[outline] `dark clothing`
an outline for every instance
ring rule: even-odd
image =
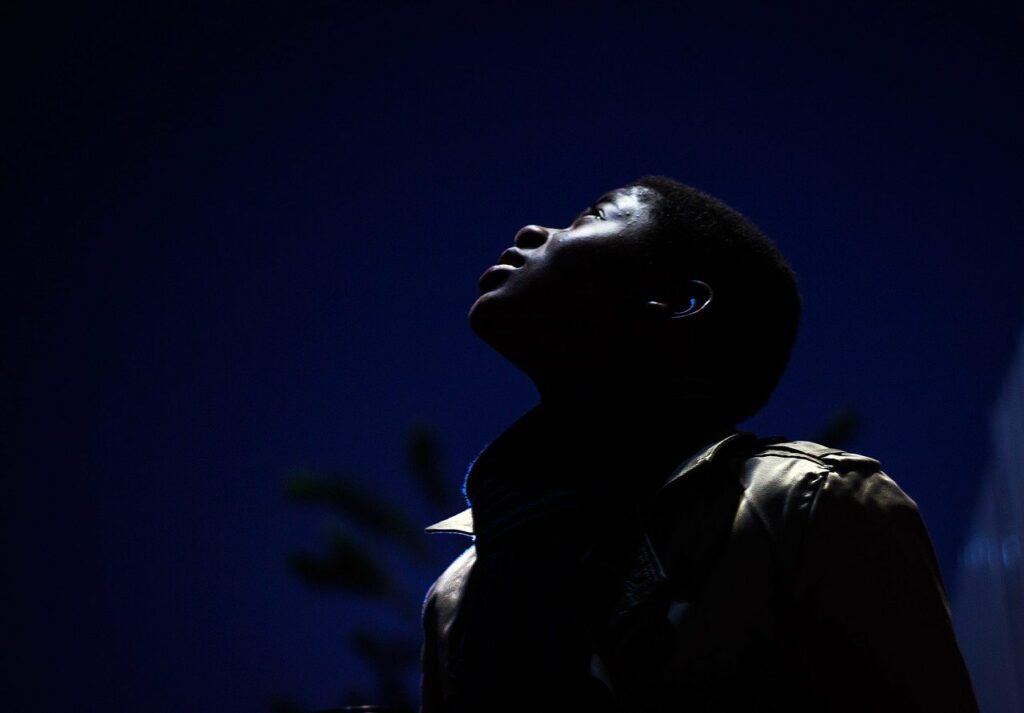
[[[639,414],[630,425],[613,428],[594,415],[578,409],[568,412],[537,407],[518,421],[479,455],[469,470],[465,489],[472,506],[475,536],[475,560],[453,636],[458,641],[461,685],[452,691],[450,703],[454,710],[490,710],[493,691],[516,679],[515,690],[504,694],[505,704],[513,710],[512,699],[556,701],[577,710],[581,696],[587,697],[597,683],[589,673],[592,652],[581,603],[594,602],[596,593],[585,588],[579,564],[607,522],[618,517],[624,503],[634,502],[656,489],[673,466],[701,443],[678,439],[664,439],[644,426],[652,420]],[[659,439],[659,446],[636,449],[628,446]],[[671,407],[685,412],[676,395]]]
[[[544,441],[556,424],[536,409],[483,451],[471,468],[466,487],[473,508],[428,529],[475,535],[475,543],[430,587],[424,607],[423,712],[556,711],[884,711],[975,711],[970,682],[952,632],[948,607],[930,542],[913,502],[870,459],[807,442],[759,441],[750,434],[730,433],[701,448],[690,438],[628,453],[640,434],[607,434],[608,447],[572,447],[573,439]]]

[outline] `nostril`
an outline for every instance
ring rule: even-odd
[[[529,225],[520,229],[515,236],[514,243],[516,247],[523,249],[530,249],[539,247],[546,242],[548,235],[545,229],[535,225]]]

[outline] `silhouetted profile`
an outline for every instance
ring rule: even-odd
[[[470,466],[465,489],[472,508],[427,529],[471,535],[474,544],[437,579],[424,601],[423,713],[524,711],[975,711],[969,678],[952,632],[949,609],[932,547],[915,505],[872,459],[806,441],[758,438],[735,427],[765,404],[786,366],[799,321],[800,303],[794,276],[772,242],[740,214],[711,197],[664,177],[647,177],[603,196],[564,229],[527,225],[480,280],[481,293],[468,314],[473,331],[535,382],[541,401],[484,449]]]

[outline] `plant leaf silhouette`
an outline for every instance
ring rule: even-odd
[[[402,667],[418,662],[420,653],[419,641],[408,638],[383,638],[379,635],[364,629],[358,629],[353,632],[352,637],[354,649],[368,660],[378,665],[395,665]]]
[[[327,552],[323,557],[301,551],[288,556],[289,567],[308,585],[318,589],[339,589],[362,595],[381,597],[389,593],[391,586],[390,578],[372,553],[342,530],[334,529],[328,534]]]
[[[836,448],[845,448],[855,439],[860,429],[861,421],[859,414],[853,408],[845,407],[836,411],[814,439],[816,442]]]
[[[444,475],[437,435],[429,425],[421,424],[408,430],[404,448],[406,463],[413,486],[422,493],[423,512],[394,506],[394,491],[364,488],[359,479],[335,472],[293,470],[284,481],[285,497],[293,503],[325,508],[333,515],[335,529],[329,532],[325,556],[303,552],[288,556],[289,567],[309,586],[319,590],[377,598],[388,605],[388,618],[401,625],[399,635],[376,629],[374,620],[348,629],[348,645],[372,668],[376,702],[392,706],[394,713],[414,711],[415,686],[411,684],[419,662],[421,639],[420,613],[425,585],[448,565],[452,554],[427,536],[421,529],[424,524],[450,515],[453,508],[465,505],[456,502],[458,491]],[[402,544],[400,569],[390,559],[387,572],[380,563],[386,545]],[[348,695],[350,703],[357,703],[363,695],[353,688]],[[413,592],[407,589],[406,579],[420,579]],[[351,535],[352,531],[366,537],[366,542]]]
[[[306,471],[296,471],[285,482],[285,494],[292,502],[324,506],[335,511],[347,521],[362,527],[380,536],[396,541],[417,552],[422,552],[425,547],[425,541],[421,530],[406,513],[393,507],[379,494],[368,491],[353,478],[334,473],[318,473]]]
[[[410,706],[412,702],[405,686],[408,671],[418,663],[420,651],[419,641],[408,637],[385,637],[364,629],[357,629],[352,633],[351,640],[355,651],[374,668],[377,674],[379,694],[393,705]]]
[[[406,447],[407,460],[412,474],[433,506],[443,508],[448,506],[450,488],[445,485],[437,435],[432,428],[424,424],[419,424],[410,430]]]

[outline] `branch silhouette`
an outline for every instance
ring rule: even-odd
[[[422,515],[396,507],[385,492],[370,489],[355,475],[343,472],[296,469],[285,478],[283,489],[288,502],[327,511],[332,519],[324,531],[322,547],[317,552],[293,551],[286,556],[288,568],[311,589],[384,603],[403,633],[396,637],[364,623],[347,632],[350,646],[375,674],[372,694],[376,703],[390,706],[395,712],[412,711],[418,692],[410,683],[418,669],[420,640],[419,615],[423,591],[409,591],[381,565],[381,551],[389,547],[398,549],[404,559],[403,571],[415,573],[421,581],[429,581],[448,565],[448,556],[428,545],[428,539],[423,533]],[[404,448],[408,475],[430,513],[431,522],[448,515],[462,504],[456,498],[458,492],[444,472],[439,441],[435,430],[426,424],[417,424],[409,430]],[[271,710],[297,713],[301,709],[283,698],[273,701]],[[355,703],[362,692],[349,691],[346,703]]]

